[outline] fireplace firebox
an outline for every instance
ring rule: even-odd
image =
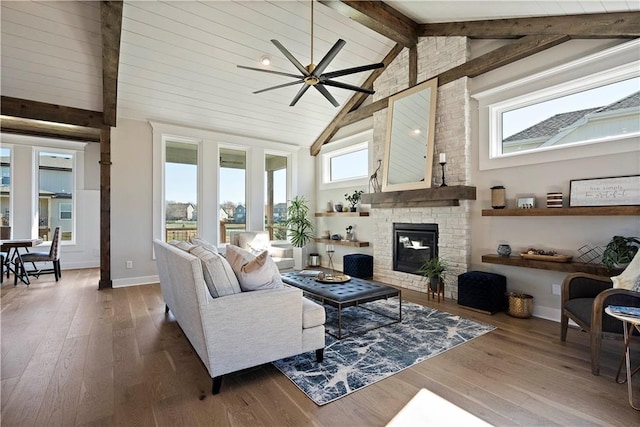
[[[438,256],[438,224],[395,223],[393,225],[393,270],[405,272],[413,274],[420,274],[418,271],[425,261]]]

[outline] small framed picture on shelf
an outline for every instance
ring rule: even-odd
[[[640,205],[640,175],[572,180],[570,182],[570,196],[569,207],[575,207],[619,206],[635,206]]]

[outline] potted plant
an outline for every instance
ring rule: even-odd
[[[356,212],[356,207],[361,198],[361,195],[365,192],[361,190],[355,190],[352,194],[346,193],[345,194],[345,198],[349,203],[351,205],[350,210],[352,212]]]
[[[629,264],[639,250],[640,240],[636,237],[614,236],[611,241],[607,245],[602,256],[602,262],[608,269],[617,268],[623,268]]]
[[[302,250],[307,243],[313,238],[313,231],[314,227],[312,222],[308,219],[309,209],[305,196],[296,196],[291,200],[287,210],[287,214],[285,224],[291,243],[294,248],[294,258],[295,268],[300,270],[304,267],[303,262],[305,258]]]
[[[430,283],[430,288],[432,291],[436,291],[439,283],[442,283],[442,277],[449,267],[447,262],[443,259],[438,257],[434,257],[425,261],[418,271],[421,274],[425,277],[429,279]]]

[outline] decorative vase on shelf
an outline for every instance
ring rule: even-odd
[[[342,212],[343,209],[343,205],[339,203],[338,203],[334,205],[335,212]]]
[[[510,256],[512,251],[510,245],[506,244],[499,244],[497,248],[497,254],[501,257],[508,257]]]

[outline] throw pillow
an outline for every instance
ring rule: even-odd
[[[244,291],[251,291],[278,288],[284,286],[280,276],[280,272],[274,262],[269,255],[267,251],[263,251],[257,256],[237,246],[229,245],[227,248],[226,256],[240,284],[240,288]]]
[[[168,243],[172,245],[187,252],[188,252],[193,248],[196,246],[186,241],[175,240]]]
[[[640,251],[638,251],[631,262],[620,275],[611,277],[613,284],[613,288],[632,289],[634,285],[640,276]]]
[[[201,259],[204,279],[211,294],[215,298],[233,294],[240,293],[241,289],[236,276],[233,270],[225,258],[217,253],[214,253],[200,246],[194,246],[190,253]]]
[[[269,237],[268,233],[262,232],[246,232],[244,233],[240,233],[239,237],[238,246],[246,250],[250,251],[254,254],[258,254],[264,250],[268,249],[270,245]]]
[[[194,245],[200,246],[214,253],[218,253],[217,247],[215,246],[211,243],[204,239],[197,237],[192,237],[190,238],[190,242]]]

